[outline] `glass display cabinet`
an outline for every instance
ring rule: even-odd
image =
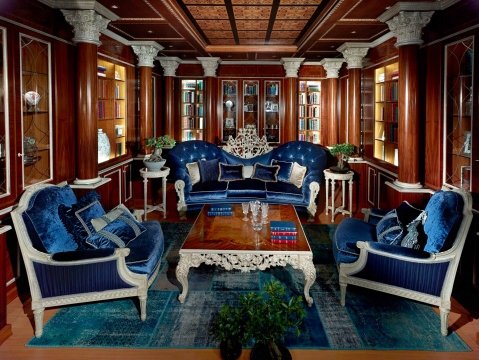
[[[264,86],[265,95],[264,99],[264,133],[268,142],[273,143],[280,143],[280,81],[265,81]]]
[[[230,136],[234,138],[236,137],[238,124],[237,113],[238,91],[238,87],[237,80],[222,80],[222,102],[223,106],[222,133],[222,141],[226,142]]]
[[[6,68],[7,61],[6,52],[6,30],[0,27],[0,198],[9,195],[11,191],[10,186],[10,149],[8,115],[8,80]]]
[[[22,125],[23,142],[22,152],[17,155],[23,158],[23,184],[24,188],[37,183],[48,181],[52,179],[52,124],[51,101],[51,44],[26,35],[20,34],[20,46],[21,92],[23,101],[22,118]]]
[[[258,126],[258,107],[259,81],[255,80],[245,80],[243,83],[243,126],[244,128],[248,127],[256,129],[259,135]]]
[[[450,44],[445,47],[445,108],[444,127],[445,131],[444,162],[444,182],[450,185],[472,191],[472,177],[474,164],[472,160],[473,132],[473,81],[474,49],[474,39],[470,37]]]

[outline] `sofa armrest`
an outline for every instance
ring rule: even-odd
[[[413,259],[427,259],[431,257],[431,254],[423,251],[396,245],[387,244],[383,243],[375,242],[368,242],[368,249],[374,251],[379,254],[383,256],[398,256],[405,257]]]
[[[80,260],[95,259],[106,257],[113,255],[115,251],[115,248],[109,248],[105,249],[91,249],[74,251],[62,252],[56,253],[52,255],[51,259],[55,261],[62,262],[76,261]]]

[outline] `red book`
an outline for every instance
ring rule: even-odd
[[[271,235],[274,236],[295,236],[297,235],[297,231],[271,231]]]

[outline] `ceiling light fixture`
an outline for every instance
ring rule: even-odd
[[[154,32],[151,30],[146,31],[150,34],[152,34]]]
[[[351,34],[355,34],[356,32],[354,29],[352,32],[351,30]]]
[[[111,8],[116,9],[120,8],[116,5],[111,5]]]

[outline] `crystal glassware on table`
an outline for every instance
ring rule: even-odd
[[[257,216],[259,212],[261,205],[260,201],[256,200],[252,201],[251,200],[249,204],[253,216]]]
[[[261,203],[261,212],[262,224],[268,224],[268,213],[269,207],[268,203]]]
[[[246,221],[250,220],[249,219],[248,217],[249,207],[249,203],[247,202],[243,203],[242,204],[242,211],[244,215],[243,219],[241,220]]]

